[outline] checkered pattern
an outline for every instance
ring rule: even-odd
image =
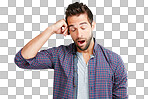
[[[14,63],[14,56],[22,47],[52,24],[61,19],[65,17],[64,12],[66,8],[69,4],[73,2],[78,1],[85,3],[92,11],[94,15],[94,20],[97,22],[96,27],[93,33],[98,43],[107,48],[115,52],[121,56],[125,64],[126,68],[128,72],[128,89],[129,99],[148,99],[148,0],[0,0],[0,99],[52,99],[53,89],[53,78],[54,70],[24,70],[17,67]],[[63,35],[59,35],[53,34],[50,38],[43,46],[41,50],[56,46],[63,45],[67,45],[73,42],[70,36],[64,37]]]

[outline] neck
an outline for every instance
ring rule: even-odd
[[[91,54],[89,55],[93,54],[94,43],[94,39],[92,37],[92,39],[89,46],[87,50],[82,51],[78,48],[77,47],[77,51],[84,54]]]

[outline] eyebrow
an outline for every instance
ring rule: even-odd
[[[80,25],[87,24],[87,22],[83,22],[78,25]],[[73,26],[75,25],[69,25],[68,28]]]
[[[80,25],[87,24],[87,22],[83,22],[81,23],[80,24]]]

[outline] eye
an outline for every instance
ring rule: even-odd
[[[74,28],[70,28],[70,31],[73,32],[77,29]]]
[[[87,28],[82,28],[82,30],[85,30]]]
[[[73,32],[77,29],[73,29],[71,31]]]
[[[85,24],[81,26],[81,29],[84,30],[87,28],[87,24]]]
[[[82,30],[85,30],[87,28],[85,27],[81,27]]]

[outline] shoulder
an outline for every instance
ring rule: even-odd
[[[99,46],[101,50],[104,55],[104,56],[108,62],[112,67],[113,68],[115,69],[116,68],[120,65],[124,65],[123,61],[120,55],[102,46],[98,44],[98,46]]]
[[[120,55],[115,52],[112,51],[100,45],[99,45],[101,49],[105,54],[106,56],[112,60],[118,59],[121,58]]]

